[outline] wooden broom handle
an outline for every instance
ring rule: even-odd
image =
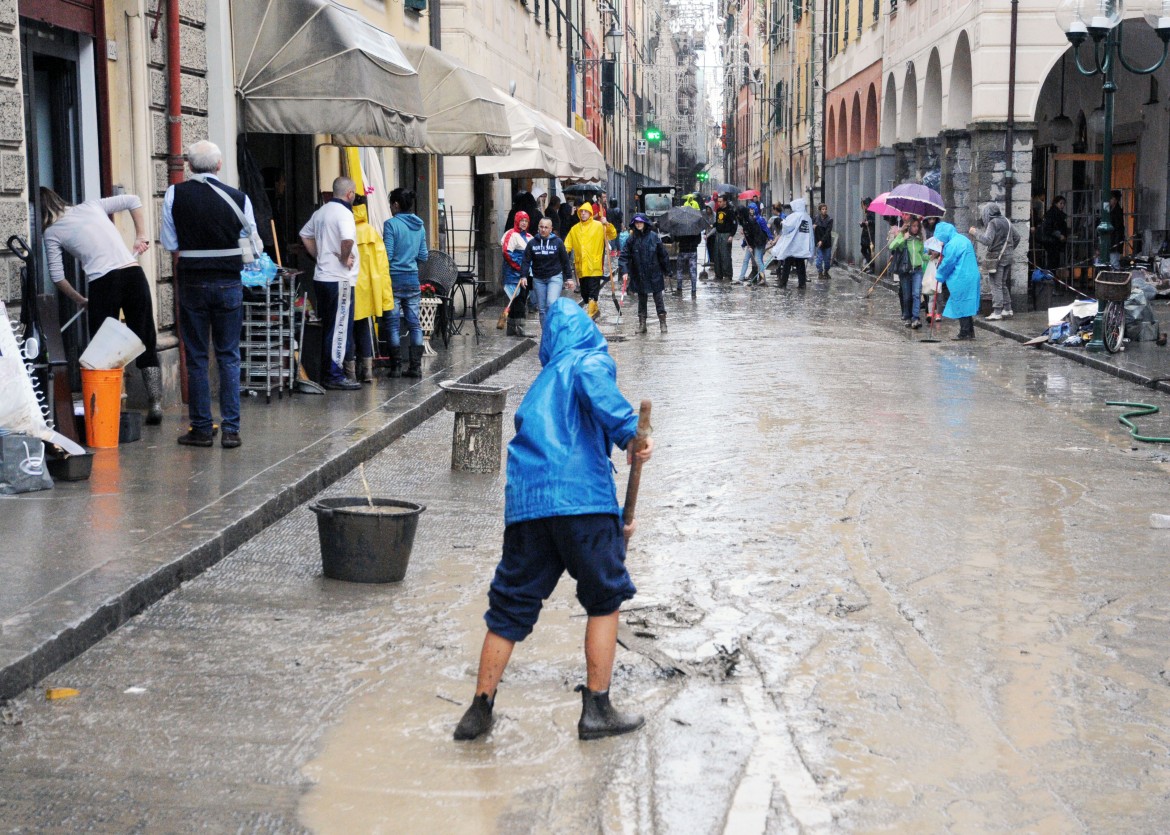
[[[634,455],[628,481],[623,513],[623,521],[627,526],[634,521],[643,462],[637,458],[637,453],[641,451],[652,432],[650,420],[651,414],[651,400],[641,400],[636,436],[631,442],[631,448]]]

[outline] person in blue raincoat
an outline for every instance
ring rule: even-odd
[[[627,460],[631,462],[638,415],[616,386],[616,365],[608,353],[605,339],[587,314],[570,299],[560,297],[549,306],[542,335],[540,358],[543,368],[516,411],[514,439],[508,444],[505,495],[505,527],[502,554],[489,590],[488,629],[482,647],[474,699],[455,730],[455,740],[473,740],[490,730],[496,690],[515,645],[529,635],[544,604],[565,570],[577,581],[577,597],[588,615],[585,638],[587,685],[576,688],[583,693],[583,706],[578,728],[579,739],[595,739],[630,732],[644,724],[641,715],[617,713],[608,700],[616,643],[619,607],[637,592],[625,566],[625,544],[635,525],[622,526],[610,456],[613,445],[629,450]],[[652,438],[637,456],[648,461],[652,448]]]
[[[933,236],[944,244],[942,259],[937,269],[936,280],[947,287],[949,295],[947,303],[942,315],[947,318],[959,320],[960,330],[953,340],[960,341],[975,339],[973,322],[980,305],[980,274],[976,254],[972,243],[950,223],[940,222],[935,228]]]

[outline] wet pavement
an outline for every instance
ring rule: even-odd
[[[532,638],[518,648],[497,699],[497,726],[485,741],[456,745],[449,736],[472,691],[486,594],[502,534],[503,477],[450,471],[451,414],[432,417],[373,457],[363,469],[373,492],[426,503],[407,579],[397,586],[358,586],[322,580],[314,516],[301,506],[40,683],[79,689],[72,700],[45,702],[38,686],[10,704],[0,723],[0,822],[8,830],[344,832],[654,831],[669,832],[934,831],[1160,831],[1170,813],[1170,695],[1167,678],[1170,531],[1149,528],[1148,514],[1167,512],[1165,451],[1130,441],[1105,399],[1164,401],[1164,395],[980,330],[974,343],[927,343],[899,325],[896,299],[841,277],[801,291],[701,285],[698,299],[668,297],[670,333],[632,334],[634,318],[605,323],[627,397],[653,399],[656,451],[643,476],[639,527],[627,558],[640,595],[626,607],[613,691],[618,707],[645,711],[648,725],[636,735],[593,743],[576,741],[583,624],[568,582],[557,590]],[[505,426],[539,363],[530,351],[491,379],[512,386]],[[361,494],[361,473],[348,474],[325,495]],[[1153,434],[1170,434],[1160,414],[1142,425]]]
[[[0,498],[0,525],[4,545],[0,568],[0,698],[13,695],[116,628],[125,620],[208,566],[443,407],[444,398],[436,382],[465,376],[473,382],[494,372],[535,343],[504,338],[492,329],[478,344],[470,334],[454,337],[449,348],[424,362],[424,379],[385,380],[359,391],[272,398],[245,397],[242,406],[242,448],[233,450],[181,447],[175,440],[186,429],[185,410],[173,409],[160,427],[144,427],[141,441],[95,452],[91,479],[79,482],[57,482],[52,490]]]

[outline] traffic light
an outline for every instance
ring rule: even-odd
[[[662,134],[660,129],[653,125],[649,125],[645,130],[644,137],[648,142],[657,142],[661,140]]]
[[[699,182],[707,182],[709,179],[709,172],[705,171],[701,171],[697,173],[696,178]]]

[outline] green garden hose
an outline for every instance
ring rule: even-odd
[[[1106,405],[1130,408],[1134,410],[1123,414],[1118,418],[1119,422],[1128,427],[1132,438],[1139,441],[1150,443],[1170,443],[1170,437],[1155,437],[1139,435],[1136,425],[1128,418],[1139,417],[1159,413],[1159,407],[1142,403],[1118,401],[1106,401]]]

